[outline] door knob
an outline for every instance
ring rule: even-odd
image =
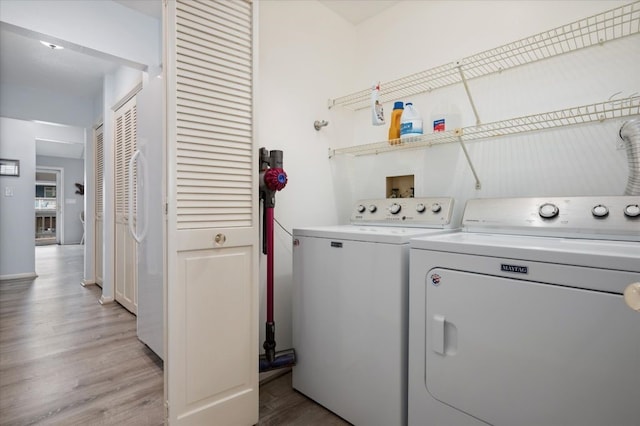
[[[630,308],[636,311],[640,312],[640,281],[635,283],[629,284],[626,288],[624,292],[624,297],[625,301]]]

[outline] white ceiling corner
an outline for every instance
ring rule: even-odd
[[[160,20],[162,19],[162,0],[113,0],[116,2],[124,6],[137,11],[146,15],[154,18]]]
[[[368,19],[379,14],[390,7],[400,2],[400,0],[379,0],[373,1],[351,0],[317,0],[354,25],[358,25]]]

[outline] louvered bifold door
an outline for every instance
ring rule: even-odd
[[[115,281],[115,300],[130,311],[135,314],[137,310],[137,270],[136,243],[129,230],[129,210],[135,208],[129,204],[130,183],[129,178],[130,171],[129,162],[136,149],[137,142],[136,101],[135,96],[114,112],[115,182],[115,250],[114,261],[115,271],[114,275]],[[135,191],[135,176],[133,176],[132,190]]]
[[[168,353],[166,373],[170,424],[191,425],[250,425],[258,422],[258,235],[257,160],[253,137],[253,118],[254,6],[250,1],[236,0],[167,1],[166,14],[167,41],[165,62],[167,75],[168,209],[167,331]]]
[[[95,197],[95,235],[94,239],[95,245],[94,251],[95,255],[95,269],[96,283],[101,287],[103,282],[103,256],[104,250],[103,246],[104,242],[103,233],[104,201],[104,138],[103,127],[101,124],[95,131],[94,135],[95,145],[95,186],[96,190]]]

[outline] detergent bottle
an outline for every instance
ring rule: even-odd
[[[400,138],[401,120],[402,114],[404,110],[404,105],[402,101],[395,101],[394,106],[391,116],[389,131],[389,143],[393,145],[398,144],[401,142],[398,139]]]

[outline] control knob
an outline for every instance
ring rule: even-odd
[[[626,206],[624,210],[624,214],[628,217],[636,217],[640,216],[640,206],[636,204],[631,204]]]
[[[558,215],[559,211],[558,207],[555,205],[551,203],[545,203],[539,207],[539,215],[543,218],[547,218],[547,219],[556,217]]]
[[[359,213],[363,213],[366,209],[367,208],[363,205],[361,204],[357,206],[357,212]]]
[[[375,213],[377,211],[377,207],[373,204],[369,205],[368,209],[370,213]]]
[[[422,203],[420,203],[416,205],[416,210],[418,213],[422,213],[426,210],[426,206]]]
[[[434,213],[436,213],[440,212],[442,208],[440,204],[438,203],[433,203],[431,207],[431,211]]]
[[[609,209],[604,205],[600,204],[595,206],[592,209],[592,214],[594,217],[601,218],[608,216],[609,212]]]
[[[389,208],[390,213],[396,215],[394,214],[398,214],[401,210],[401,205],[397,203],[393,203]]]

